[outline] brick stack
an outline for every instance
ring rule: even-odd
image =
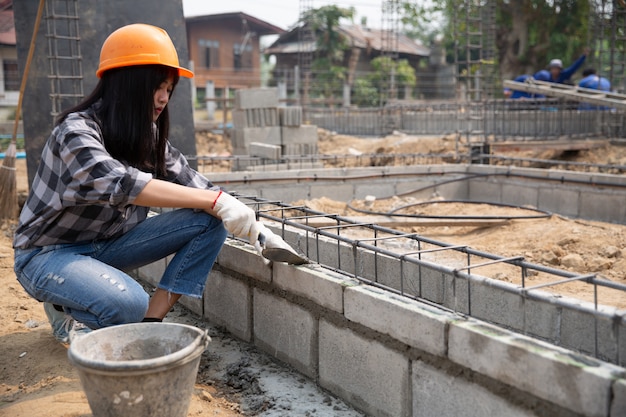
[[[317,153],[317,126],[302,125],[302,107],[279,107],[278,88],[255,88],[237,90],[235,97],[235,108],[232,113],[234,129],[233,140],[234,155],[250,155],[278,161],[283,155],[308,155]]]

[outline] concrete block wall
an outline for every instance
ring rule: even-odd
[[[477,320],[372,287],[315,265],[296,267],[280,264],[267,267],[249,245],[228,240],[218,259],[215,270],[210,274],[200,310],[197,302],[195,313],[227,329],[237,336],[256,345],[278,359],[292,366],[367,414],[375,416],[472,416],[495,415],[520,416],[593,416],[616,417],[624,414],[625,369]],[[162,261],[136,271],[139,276],[152,281],[164,271],[167,261]],[[293,232],[287,238],[296,239]]]
[[[287,172],[223,173],[211,173],[211,180],[217,184],[228,183],[231,189],[240,189],[264,198],[267,189],[284,187],[284,183],[297,184],[297,194],[286,193],[279,199],[285,202],[324,196],[341,201],[346,201],[370,195],[380,198],[402,193],[456,178],[461,179],[467,175],[482,174],[486,176],[437,186],[411,195],[416,198],[428,198],[435,192],[443,198],[502,203],[533,207],[571,217],[616,223],[626,224],[626,205],[622,203],[626,198],[626,177],[617,175],[510,167],[475,165],[425,165],[405,167],[386,167],[327,169],[298,169]],[[326,181],[322,179],[310,180],[317,177],[338,177],[337,181]],[[248,180],[253,179],[252,184],[232,185],[243,181],[244,177]],[[354,176],[367,176],[367,179],[350,179]],[[530,176],[537,179],[520,178],[516,175]],[[276,183],[275,179],[285,179],[283,183]],[[303,178],[299,182],[292,178]]]

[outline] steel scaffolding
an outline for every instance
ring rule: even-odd
[[[84,97],[83,86],[82,55],[81,56],[80,42],[78,0],[48,0],[46,4],[46,11],[45,15],[47,31],[46,35],[48,46],[49,77],[51,88],[50,98],[52,102],[51,115],[54,121],[61,111],[78,103]]]

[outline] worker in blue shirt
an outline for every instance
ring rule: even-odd
[[[507,89],[504,90],[504,94],[506,98],[517,99],[528,99],[545,98],[545,96],[538,94],[515,90]],[[549,81],[550,77],[550,73],[546,70],[541,70],[532,76],[525,74],[517,77],[512,81],[521,82],[526,82],[530,78],[540,81]]]
[[[611,90],[611,85],[609,80],[603,77],[598,76],[594,68],[588,68],[583,71],[583,79],[579,83],[579,87],[598,90],[607,92]]]
[[[563,64],[561,59],[552,59],[549,64],[548,67],[551,76],[549,81],[554,83],[567,84],[571,84],[570,79],[575,72],[582,66],[586,59],[588,52],[586,49],[582,56],[576,60],[569,68],[563,69]]]
[[[594,68],[588,68],[583,71],[583,79],[578,83],[579,87],[603,91],[607,92],[611,91],[611,85],[609,80],[603,77],[598,76]],[[579,108],[581,110],[608,110],[610,107],[603,106],[599,106],[588,103],[580,103]]]

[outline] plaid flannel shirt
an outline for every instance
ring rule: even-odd
[[[93,107],[86,111],[71,114],[53,130],[43,149],[40,164],[25,205],[21,213],[13,244],[14,248],[25,249],[50,245],[100,240],[120,236],[147,218],[149,208],[133,205],[134,200],[152,178],[152,174],[143,172],[112,157],[105,148],[99,123]],[[175,183],[201,189],[214,188],[210,181],[190,167],[184,156],[168,143],[166,151],[167,176],[165,180]]]

